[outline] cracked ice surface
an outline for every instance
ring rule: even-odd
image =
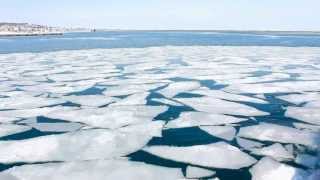
[[[0,54],[0,162],[1,178],[17,180],[58,179],[172,179],[193,178],[209,176],[215,179],[224,179],[224,169],[232,169],[231,178],[235,179],[248,172],[247,167],[251,166],[252,179],[292,179],[300,176],[317,179],[319,170],[320,114],[320,52],[320,48],[258,47],[197,46],[181,47],[166,46],[168,47],[101,49],[30,53]],[[291,164],[303,166],[304,170],[298,169]]]

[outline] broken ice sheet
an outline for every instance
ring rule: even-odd
[[[87,179],[94,180],[111,179],[139,180],[143,179],[150,180],[172,180],[183,179],[183,175],[181,170],[176,168],[170,168],[146,164],[141,162],[136,162],[124,160],[96,160],[94,161],[81,161],[73,162],[51,163],[40,164],[26,165],[21,166],[12,168],[0,173],[0,179],[13,180],[72,180],[89,180]]]
[[[54,107],[46,107],[40,108],[28,109],[14,110],[0,111],[0,120],[2,120],[2,119],[6,122],[12,121],[17,119],[18,118],[30,118],[40,116],[45,116],[49,113],[53,111],[61,112],[65,112],[75,110],[79,108],[73,107],[60,106],[56,106]]]
[[[217,168],[232,169],[238,169],[249,166],[255,163],[256,161],[254,158],[245,153],[241,151],[236,147],[223,142],[217,142],[219,143],[214,143],[206,145],[197,145],[184,147],[166,146],[154,146],[146,147],[142,150],[165,159],[197,165],[207,167]]]
[[[53,119],[58,119],[73,122],[78,122],[86,124],[90,126],[104,128],[116,129],[117,128],[132,124],[136,124],[148,122],[152,121],[157,115],[165,111],[169,108],[165,106],[152,106],[136,105],[131,106],[113,106],[102,108],[89,108],[73,110],[61,110],[53,111],[44,116]]]
[[[215,171],[210,170],[206,169],[193,166],[187,166],[186,171],[186,177],[189,178],[202,178],[212,176],[215,174]]]
[[[314,148],[318,147],[320,144],[320,136],[319,134],[306,131],[299,130],[294,128],[284,126],[268,123],[259,123],[261,124],[251,126],[243,127],[241,127],[239,132],[237,135],[241,137],[259,140],[264,141],[268,141],[284,143],[291,143],[303,145],[308,146]]]
[[[203,112],[184,112],[180,114],[180,115],[177,119],[169,121],[166,125],[165,127],[168,128],[180,128],[187,127],[213,125],[223,125],[227,124],[236,123],[244,121],[248,120],[247,119],[239,118],[231,116],[220,114],[209,113]]]
[[[41,107],[54,105],[57,104],[61,104],[65,102],[65,101],[61,99],[53,98],[36,97],[28,95],[24,95],[20,94],[22,95],[7,97],[9,98],[0,98],[0,109],[28,109]]]
[[[147,103],[147,97],[148,97],[150,93],[148,92],[144,92],[142,93],[138,93],[130,95],[123,99],[119,100],[116,102],[110,105],[110,107],[112,106],[129,105],[143,105]]]
[[[195,81],[189,81],[185,82],[179,82],[171,83],[166,87],[165,88],[158,91],[158,93],[162,94],[163,95],[168,98],[171,98],[178,94],[183,92],[187,92],[198,88],[200,87],[200,83]]]
[[[139,126],[128,126],[122,129],[116,130],[95,129],[85,130],[56,135],[49,135],[23,140],[1,141],[0,144],[0,163],[32,162],[65,161],[85,160],[104,159],[124,156],[136,151],[145,146],[150,139],[154,136],[159,136],[159,132],[161,133],[163,122],[157,121],[159,122],[152,122],[144,124],[143,127]]]
[[[101,95],[83,95],[79,96],[74,95],[70,96],[66,96],[60,97],[63,99],[67,101],[69,101],[73,103],[79,104],[83,106],[90,106],[97,107],[112,103],[118,101],[116,100],[120,100],[118,98],[105,96]]]
[[[285,164],[280,163],[268,157],[264,157],[266,158],[263,158],[249,170],[252,176],[252,180],[300,180],[304,180],[308,178],[308,173],[305,171],[301,169],[295,168]]]
[[[193,93],[203,95],[211,97],[233,101],[243,101],[255,103],[267,104],[268,102],[264,100],[258,98],[252,97],[247,96],[243,95],[229,93],[219,90],[213,90],[207,89],[201,88],[203,89],[200,89],[192,91],[190,92]]]
[[[261,111],[252,107],[242,104],[228,101],[219,99],[212,97],[198,97],[196,98],[176,98],[176,100],[185,104],[199,111],[218,114],[243,115],[241,116],[261,116],[268,115],[269,113]]]
[[[320,125],[320,112],[319,107],[288,107],[286,113],[285,111],[285,116],[288,117],[289,117],[302,121],[306,122],[311,124]]]
[[[259,155],[272,157],[274,159],[280,161],[288,161],[293,159],[294,158],[293,154],[292,154],[285,149],[281,144],[277,143],[261,148],[252,148],[251,151],[253,153]]]
[[[56,123],[31,123],[27,124],[27,125],[32,127],[40,131],[45,132],[70,132],[78,130],[83,127],[83,125],[78,123],[71,123],[73,122],[67,123],[60,123],[54,122]]]

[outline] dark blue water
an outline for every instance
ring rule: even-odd
[[[64,50],[92,49],[97,48],[137,48],[157,46],[191,46],[195,45],[208,46],[272,46],[305,47],[320,47],[320,35],[310,34],[298,34],[270,33],[261,34],[263,33],[233,32],[194,31],[113,31],[107,32],[97,32],[75,33],[67,33],[61,36],[50,36],[16,37],[0,37],[0,53],[25,52],[38,52]]]

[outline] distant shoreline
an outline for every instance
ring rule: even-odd
[[[61,32],[53,33],[8,33],[10,34],[6,33],[2,34],[0,31],[0,37],[9,37],[24,36],[43,36],[58,35],[62,35],[65,34]]]

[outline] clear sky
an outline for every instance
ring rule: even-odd
[[[122,29],[222,29],[245,30],[320,30],[320,0],[1,0],[0,5],[0,22],[26,22],[38,24],[45,24],[57,26],[72,27],[80,27]]]

